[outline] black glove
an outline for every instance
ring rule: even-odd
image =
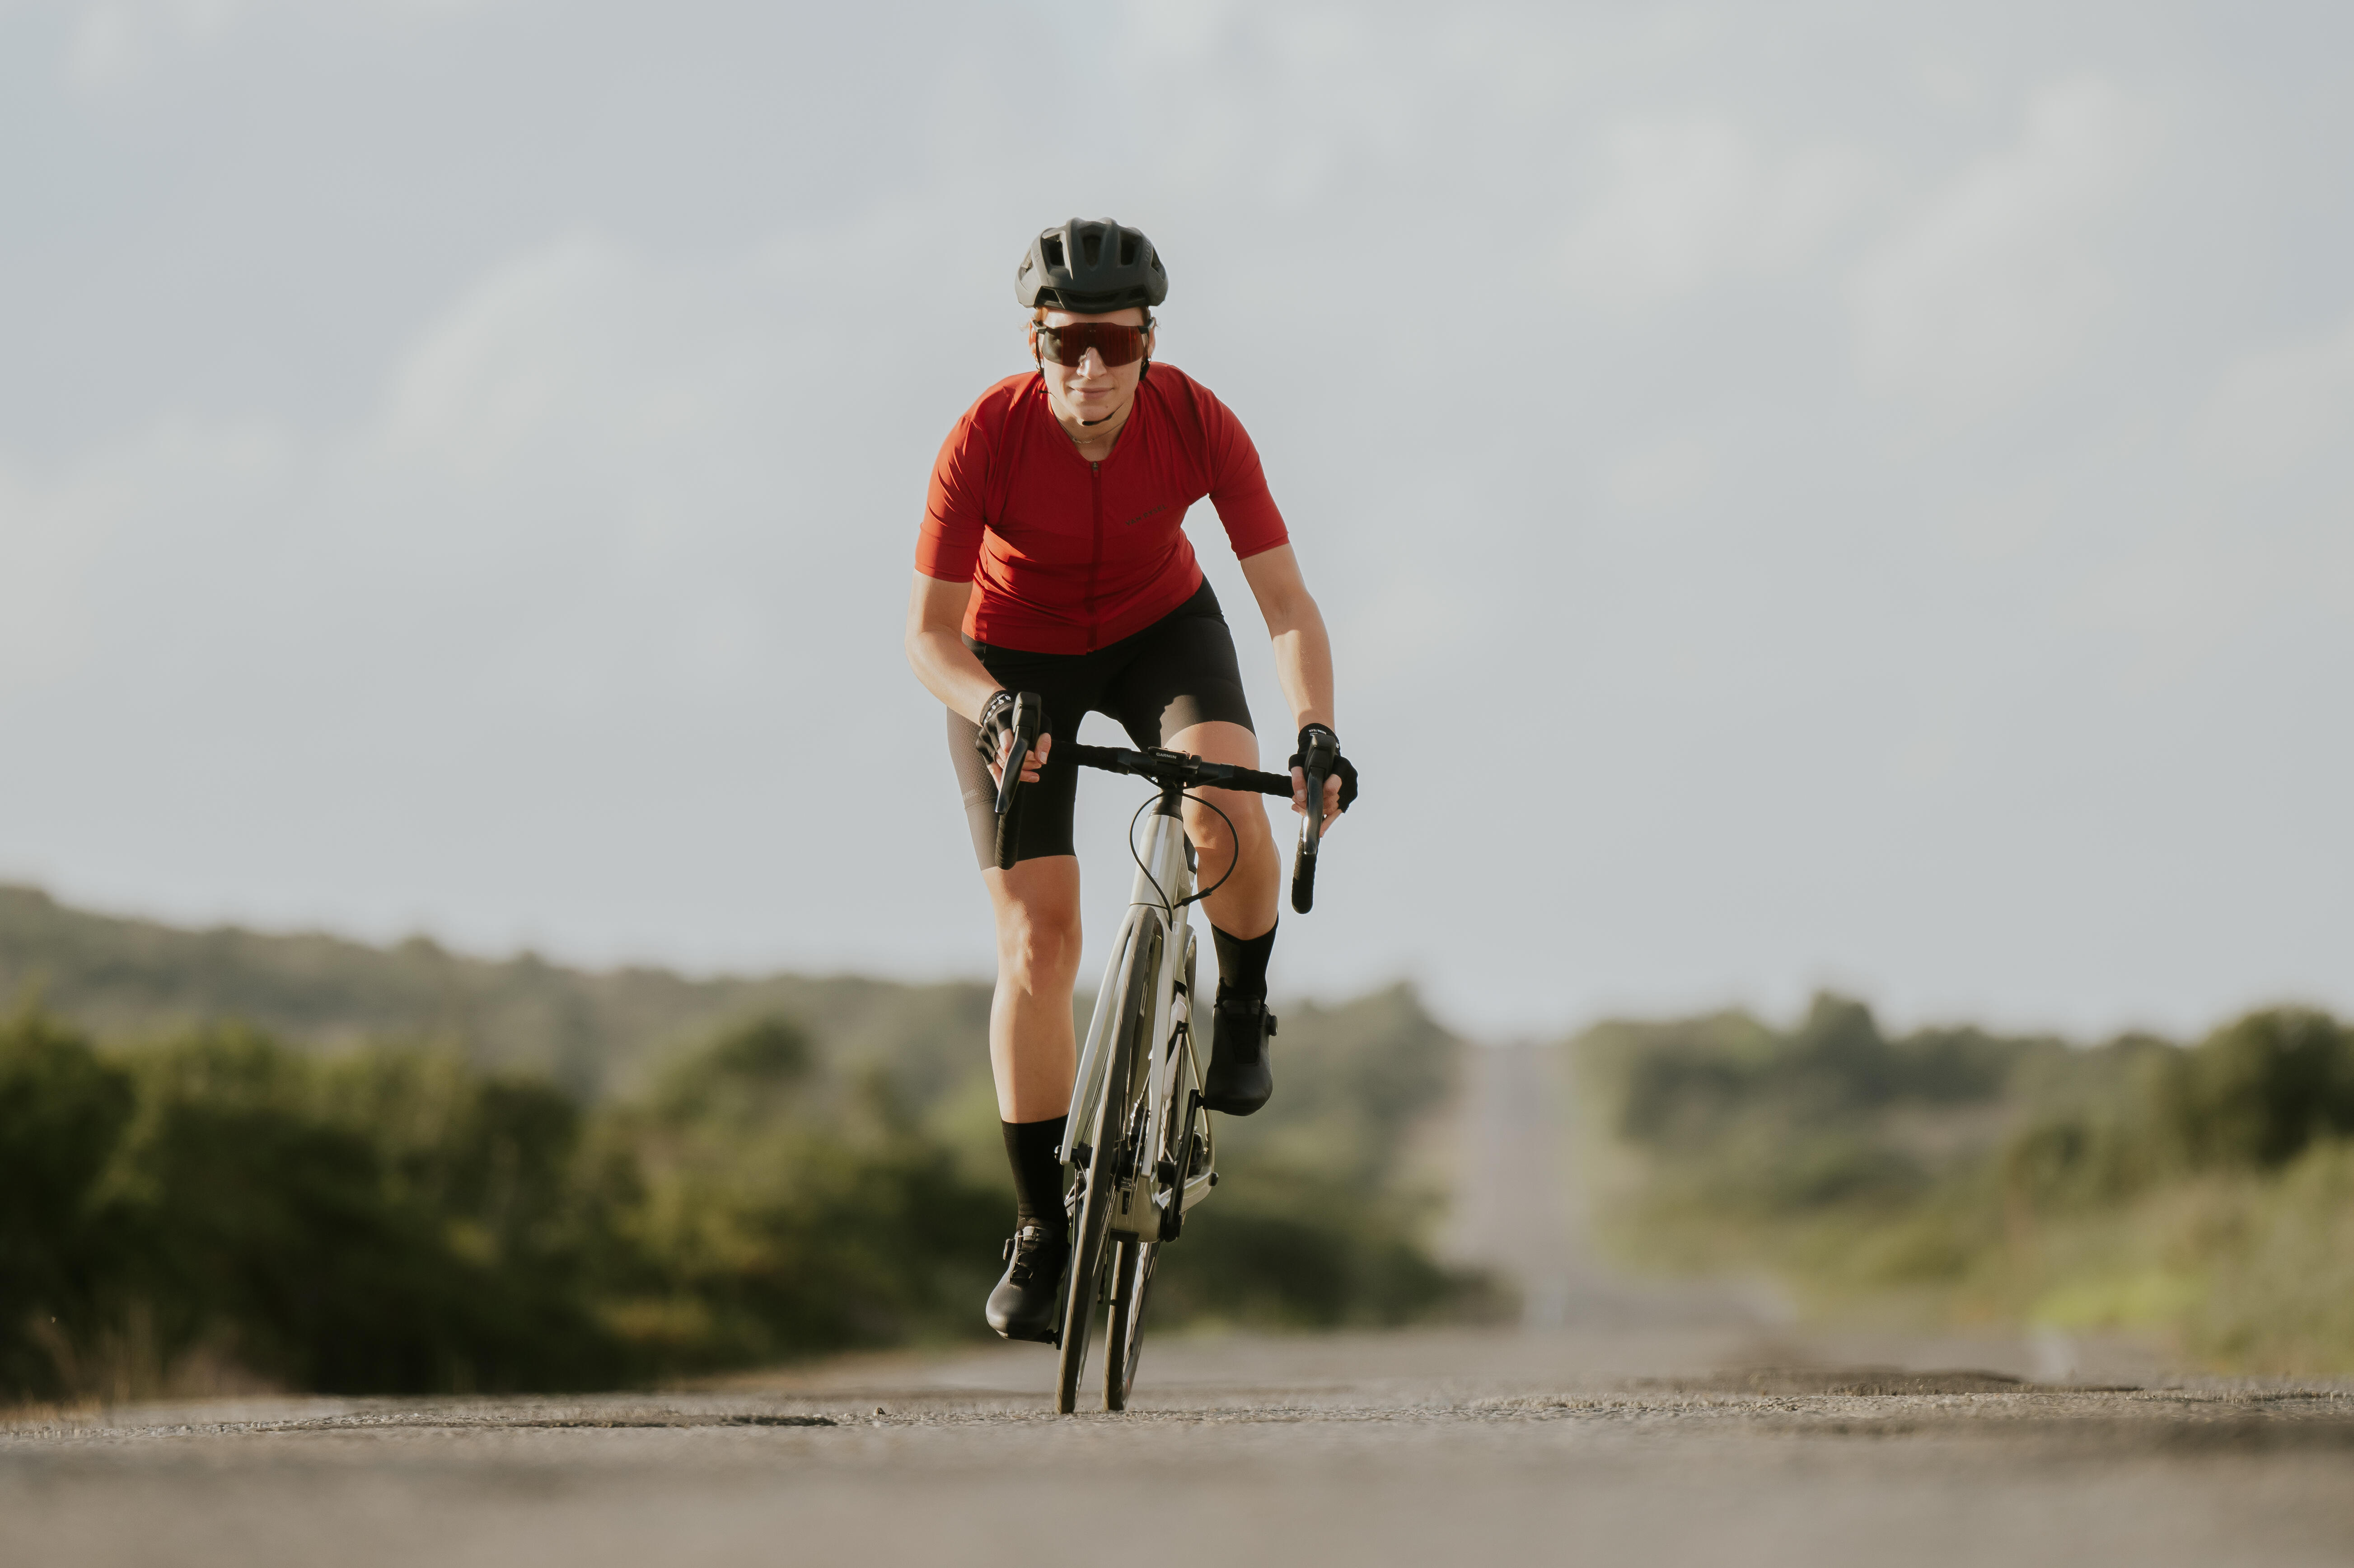
[[[1288,767],[1304,768],[1304,757],[1319,739],[1332,755],[1330,774],[1342,781],[1338,801],[1340,809],[1344,812],[1358,796],[1358,775],[1355,767],[1340,754],[1337,736],[1327,726],[1312,724],[1300,729],[1298,742],[1299,749],[1288,760]]]
[[[987,766],[994,769],[1001,763],[1004,738],[1013,729],[1017,698],[1014,693],[1001,688],[991,695],[980,716],[974,743],[976,750]]]
[[[986,702],[978,721],[973,745],[984,763],[993,768],[1000,762],[1003,736],[1012,726],[1013,714],[1016,699],[1014,693],[1000,688]]]

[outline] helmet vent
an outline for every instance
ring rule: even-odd
[[[1169,284],[1164,266],[1150,238],[1111,220],[1072,219],[1036,235],[1016,273],[1015,299],[1026,310],[1053,309],[1098,313],[1140,307],[1149,311],[1164,301]]]

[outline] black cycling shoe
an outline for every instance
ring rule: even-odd
[[[1267,1042],[1277,1032],[1277,1018],[1267,1011],[1264,999],[1220,995],[1214,1006],[1211,1061],[1204,1081],[1203,1104],[1207,1109],[1232,1116],[1248,1116],[1263,1107],[1271,1096],[1273,1085]]]
[[[1067,1240],[1034,1224],[1024,1225],[1005,1245],[1003,1254],[1009,1267],[989,1297],[985,1315],[990,1327],[1007,1339],[1051,1342],[1055,1339],[1058,1288],[1070,1256]]]

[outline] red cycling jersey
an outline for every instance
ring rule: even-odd
[[[949,434],[936,462],[915,564],[926,577],[979,584],[965,615],[964,634],[991,646],[1044,653],[1087,653],[1141,630],[1180,607],[1200,588],[1204,577],[1181,523],[1193,503],[1211,499],[1239,559],[1287,544],[1286,526],[1269,493],[1255,448],[1238,420],[1207,389],[1174,367],[1156,362],[1140,384],[1132,410],[1109,456],[1097,464],[1081,458],[1053,414],[1041,373],[1012,376],[985,391]]]

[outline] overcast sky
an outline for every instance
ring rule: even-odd
[[[1732,1001],[1786,1011],[1821,983],[1859,991],[1896,1019],[2189,1030],[2264,999],[2354,1006],[2354,13],[2334,4],[1533,5],[567,3],[531,0],[0,0],[0,874],[111,909],[690,966],[983,973],[991,946],[934,705],[898,647],[928,462],[955,416],[1022,358],[1009,278],[1030,234],[1076,213],[1144,227],[1171,270],[1161,354],[1214,387],[1251,429],[1339,647],[1341,732],[1366,792],[1326,857],[1319,911],[1284,924],[1277,987],[1333,994],[1407,975],[1457,1023],[1495,1033]],[[1262,627],[1207,507],[1191,525],[1234,623],[1271,755],[1289,750]],[[1118,917],[1130,787],[1092,779],[1082,810],[1093,930]]]

